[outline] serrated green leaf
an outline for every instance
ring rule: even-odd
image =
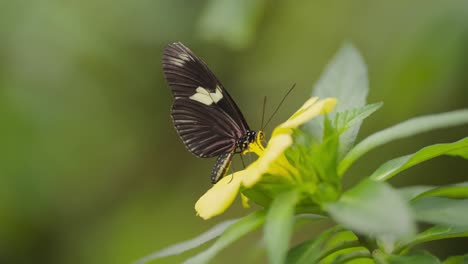
[[[325,125],[324,134],[324,141],[319,143],[309,134],[301,130],[295,130],[293,136],[294,146],[285,151],[285,155],[291,165],[297,169],[297,178],[300,183],[297,187],[303,192],[309,194],[307,198],[312,202],[317,205],[330,201],[336,201],[341,193],[341,180],[338,176],[336,170],[338,162],[337,157],[337,149],[339,136],[327,117],[324,121]]]
[[[294,190],[282,193],[277,196],[272,203],[268,211],[264,228],[264,240],[266,244],[266,249],[269,260],[269,263],[277,264],[281,264],[285,262],[289,246],[290,238],[293,230],[294,220],[294,210],[298,197],[298,193]]]
[[[417,220],[431,223],[449,226],[462,227],[468,227],[468,199],[452,199],[441,197],[423,197],[412,202],[411,207]]]
[[[384,181],[389,179],[400,172],[405,170],[427,160],[443,155],[461,156],[468,159],[468,137],[461,140],[452,143],[438,144],[428,146],[420,150],[415,153],[394,159],[390,160],[379,167],[370,177],[371,179],[379,181]]]
[[[291,264],[305,264],[314,263],[322,256],[320,254],[325,246],[326,242],[334,236],[339,232],[340,232],[344,229],[339,226],[335,226],[323,232],[313,239],[305,241],[291,249],[288,253],[286,263]]]
[[[375,148],[391,141],[411,136],[428,131],[460,125],[468,123],[468,109],[464,109],[455,111],[433,115],[419,117],[411,119],[401,123],[378,132],[368,137],[355,146],[340,162],[338,171],[339,175],[343,175],[348,168],[359,158],[366,153]]]
[[[170,256],[180,254],[184,252],[192,249],[202,245],[207,242],[219,236],[228,228],[240,219],[234,219],[232,220],[228,220],[218,224],[209,230],[194,238],[190,240],[186,241],[173,245],[161,250],[144,257],[139,260],[135,261],[134,264],[141,264],[149,262],[156,259]]]
[[[364,107],[355,108],[341,112],[338,112],[335,116],[333,124],[336,129],[340,132],[345,130],[363,120],[379,109],[384,103],[380,102],[376,103],[363,106]]]
[[[335,56],[329,63],[314,87],[313,96],[317,96],[321,98],[334,97],[338,99],[338,103],[335,109],[330,115],[333,120],[334,113],[343,112],[350,109],[361,107],[365,105],[369,88],[368,87],[367,68],[364,61],[358,51],[349,43],[345,43],[340,49]],[[360,127],[361,121],[357,121],[354,126],[340,136],[340,153],[343,154],[348,151],[354,142]],[[309,123],[313,135],[320,140],[323,129],[322,118]]]
[[[430,228],[416,235],[411,239],[398,242],[395,252],[400,252],[404,250],[408,250],[412,247],[416,245],[431,241],[451,238],[462,237],[468,237],[468,227],[454,227],[437,225]]]
[[[237,222],[229,227],[218,239],[218,240],[206,250],[186,260],[184,264],[200,264],[209,262],[219,252],[240,238],[246,235],[256,229],[264,223],[265,217],[265,211],[261,210],[251,214],[241,219]]]
[[[325,204],[325,209],[335,221],[356,232],[378,238],[380,240],[392,243],[398,239],[404,238],[412,235],[415,230],[415,225],[412,218],[411,212],[403,198],[395,190],[385,183],[365,180],[355,187],[343,194],[339,201],[333,203]]]

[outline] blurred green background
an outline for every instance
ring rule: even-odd
[[[242,216],[247,212],[238,203],[224,215],[209,221],[203,221],[195,215],[193,204],[210,186],[209,174],[214,161],[197,159],[186,150],[173,128],[169,113],[172,97],[161,72],[161,53],[167,42],[182,41],[207,62],[240,106],[253,129],[260,126],[263,95],[268,95],[267,113],[271,112],[288,88],[297,82],[295,90],[273,121],[277,125],[304,102],[326,64],[344,41],[352,41],[361,52],[369,68],[370,91],[369,102],[385,101],[385,106],[364,123],[359,138],[414,116],[468,107],[468,1],[461,1],[271,1],[264,0],[218,1],[146,1],[58,1],[1,1],[0,9],[0,263],[128,263],[166,246],[195,236],[223,219]],[[466,136],[467,126],[443,130],[396,142],[372,152],[354,166],[345,180],[347,186],[368,175],[385,160],[413,152],[425,145],[441,142],[451,142]],[[412,169],[391,181],[395,186],[456,183],[467,179],[468,163],[459,158],[440,158]],[[249,250],[258,247],[259,233],[225,251],[218,262],[237,263],[256,255]],[[466,239],[426,245],[439,256],[466,252]],[[161,263],[177,263],[191,254],[165,259]]]

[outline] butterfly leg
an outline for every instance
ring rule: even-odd
[[[243,165],[244,170],[246,166],[245,165],[244,158],[243,160],[243,156],[241,153],[240,157]]]
[[[234,173],[234,166],[232,162],[231,164],[231,178],[228,183],[228,184],[232,182]]]

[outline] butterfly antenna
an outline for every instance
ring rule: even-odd
[[[261,128],[263,128],[264,119],[265,113],[265,109],[267,100],[267,96],[264,97],[263,106],[262,115],[261,124]]]
[[[292,86],[287,92],[275,110],[266,123],[265,126],[262,127],[262,131],[267,126],[279,109],[287,97],[292,91],[295,87],[296,86],[295,82]]]

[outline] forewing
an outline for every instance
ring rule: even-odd
[[[205,105],[193,100],[181,98],[176,100],[173,105],[171,115],[176,129],[179,135],[190,152],[200,157],[210,157],[217,156],[224,153],[232,152],[235,148],[236,141],[241,133],[241,131],[237,124],[218,107]]]
[[[230,95],[204,62],[189,49],[179,42],[167,45],[164,51],[162,61],[164,74],[173,94],[175,100],[182,99],[189,99],[197,101],[201,104],[218,108],[232,119],[239,127],[242,131],[246,132],[249,128],[242,114]]]

